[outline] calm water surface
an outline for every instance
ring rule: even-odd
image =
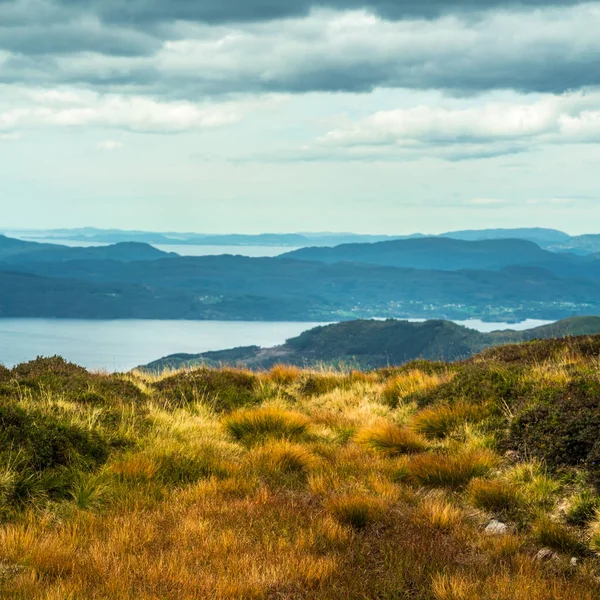
[[[114,371],[124,371],[173,353],[196,353],[252,345],[268,347],[280,344],[286,340],[323,323],[294,322],[192,321],[168,320],[69,320],[47,319],[0,319],[0,363],[10,367],[38,356],[60,355],[71,361],[91,369]],[[489,331],[508,328],[521,330],[547,324],[552,321],[528,320],[516,325],[501,323],[485,323],[475,320],[458,322],[463,325],[482,331]]]
[[[248,246],[210,245],[174,244],[162,245],[164,244],[149,244],[156,248],[165,252],[173,252],[183,256],[198,256],[221,255],[225,254],[238,255],[250,257],[272,257],[299,249],[299,247],[285,246],[270,246],[252,245]],[[87,247],[108,246],[108,243],[79,241],[75,240],[68,240],[56,238],[37,238],[25,237],[20,238],[28,241],[52,243],[72,247]]]
[[[308,322],[275,322],[144,320],[75,320],[40,319],[0,319],[0,364],[10,367],[38,356],[60,355],[70,361],[94,370],[124,371],[173,353],[196,353],[252,345],[267,347],[282,344],[285,340],[320,324]]]

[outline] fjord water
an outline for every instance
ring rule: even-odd
[[[66,359],[93,370],[125,371],[172,353],[197,353],[243,346],[255,345],[267,347],[277,345],[319,324],[308,322],[185,321],[179,320],[88,320],[19,318],[15,319],[0,319],[0,363],[8,367],[42,356],[60,355]]]
[[[0,319],[0,364],[10,367],[38,356],[60,355],[71,361],[93,370],[126,371],[134,367],[174,353],[194,353],[253,345],[268,347],[278,345],[308,329],[324,323],[299,322],[188,321],[174,320],[76,320],[19,318],[15,319]],[[546,324],[551,321],[528,320],[516,325],[470,320],[459,323],[481,331],[489,331],[508,328],[522,330]]]

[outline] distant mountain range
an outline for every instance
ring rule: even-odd
[[[526,240],[501,240],[465,241],[440,237],[342,245],[332,248],[304,248],[273,259],[226,255],[193,257],[164,252],[138,241],[88,248],[29,242],[0,236],[0,317],[154,318],[161,319],[292,320],[334,321],[376,317],[435,318],[459,320],[471,318],[509,322],[530,318],[559,319],[571,316],[600,313],[600,256],[550,252]]]
[[[349,233],[315,232],[304,233],[236,234],[206,234],[196,233],[129,231],[114,229],[87,228],[36,230],[4,231],[5,235],[36,241],[47,241],[60,240],[83,243],[98,243],[113,244],[121,242],[139,242],[157,245],[242,246],[273,246],[290,247],[331,246],[354,243],[368,243],[401,239],[444,237],[467,241],[475,241],[501,239],[519,239],[533,242],[546,249],[557,252],[569,252],[581,254],[591,254],[600,252],[600,234],[573,236],[559,230],[543,228],[525,228],[468,230],[449,232],[438,235],[417,233],[410,235],[373,235]]]
[[[397,320],[375,321],[360,320],[315,328],[287,341],[283,345],[271,348],[261,348],[254,346],[197,354],[177,354],[165,357],[139,368],[157,373],[170,368],[230,365],[258,369],[267,369],[278,363],[305,366],[324,364],[339,364],[354,365],[361,368],[375,368],[401,364],[418,359],[456,361],[467,358],[489,347],[538,339],[559,338],[574,335],[591,335],[600,334],[600,317],[575,317],[552,324],[519,332],[511,330],[483,333],[444,320],[434,320],[418,323]]]

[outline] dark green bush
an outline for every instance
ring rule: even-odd
[[[253,374],[242,370],[201,368],[197,370],[178,374],[168,377],[153,384],[154,389],[160,393],[161,397],[176,405],[181,405],[196,401],[205,401],[211,404],[216,410],[225,411],[255,403],[260,400],[258,393],[257,377]]]
[[[510,404],[527,392],[519,380],[524,368],[518,366],[510,366],[493,363],[463,364],[451,381],[442,384],[430,390],[415,393],[405,398],[405,401],[415,401],[421,406],[426,406],[433,403],[442,402],[450,404],[467,400],[471,403],[494,403],[499,406],[506,402]]]
[[[516,416],[511,424],[509,436],[512,446],[524,454],[545,460],[550,467],[580,466],[586,469],[596,485],[600,485],[600,383],[593,379],[580,377],[570,382],[564,389],[555,389],[544,398],[539,398],[527,405]]]
[[[582,357],[595,357],[600,355],[600,336],[583,336],[558,339],[537,340],[530,342],[496,347],[485,350],[473,360],[478,361],[494,361],[506,363],[517,363],[521,365],[534,365],[556,358],[566,351]]]
[[[32,361],[16,366],[12,372],[12,388],[3,387],[5,396],[11,391],[13,395],[19,390],[28,389],[34,394],[44,390],[60,394],[68,399],[75,401],[89,402],[92,397],[87,394],[95,394],[97,402],[100,397],[109,402],[119,400],[133,402],[142,400],[144,395],[136,385],[118,375],[106,375],[89,372],[83,368],[66,361],[60,357],[55,356],[48,358],[40,357]]]
[[[3,382],[9,381],[11,377],[11,371],[4,366],[0,364],[0,383]]]
[[[105,461],[108,455],[108,444],[96,433],[61,422],[46,414],[27,411],[20,407],[9,403],[0,404],[0,459],[5,453],[17,454],[35,471],[43,471],[57,467],[64,467],[81,464],[95,466]]]

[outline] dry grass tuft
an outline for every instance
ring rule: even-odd
[[[474,591],[475,584],[467,577],[461,574],[450,575],[441,573],[435,575],[432,582],[432,590],[435,600],[475,600]]]
[[[380,522],[384,516],[387,508],[386,503],[380,499],[362,494],[347,494],[345,495],[336,496],[327,501],[326,506],[327,510],[340,522],[356,529],[362,529],[373,523]]]
[[[451,376],[449,373],[439,374],[428,374],[418,369],[414,369],[396,376],[389,380],[382,389],[381,396],[382,400],[391,407],[397,407],[406,397],[418,392],[426,392],[450,380]]]
[[[462,402],[451,405],[443,405],[432,408],[425,409],[416,414],[411,421],[411,426],[417,431],[429,437],[436,438],[441,438],[446,436],[452,432],[457,427],[466,423],[475,423],[480,421],[487,415],[487,409],[483,406]]]
[[[269,441],[254,450],[249,457],[251,464],[257,468],[259,472],[268,475],[274,475],[297,474],[307,475],[319,463],[317,457],[313,454],[303,445],[291,443],[286,440],[277,440],[275,441]]]
[[[581,543],[571,530],[561,523],[553,520],[544,515],[533,525],[533,532],[534,536],[540,544],[561,552],[577,553],[581,551],[582,547]]]
[[[417,522],[424,522],[431,527],[443,531],[448,531],[461,524],[463,520],[462,512],[459,509],[443,499],[442,497],[432,496],[428,496],[420,503],[416,516]]]
[[[227,432],[236,440],[254,442],[263,440],[267,438],[280,438],[297,439],[306,434],[310,420],[302,414],[276,408],[267,407],[250,410],[243,410],[235,412],[223,420],[223,425]]]
[[[291,365],[279,364],[273,366],[269,372],[266,375],[270,380],[279,385],[289,385],[293,383],[302,375],[302,370],[299,368]]]
[[[407,473],[409,478],[417,483],[430,486],[441,486],[458,487],[468,484],[473,478],[483,476],[490,472],[499,463],[497,458],[490,450],[480,449],[451,455],[445,454],[421,454],[410,457],[406,464]]]
[[[521,508],[523,503],[523,499],[517,487],[509,482],[476,478],[471,481],[467,490],[467,497],[470,503],[476,507],[491,512],[502,514],[510,514]]]
[[[355,441],[365,446],[374,451],[381,452],[390,455],[395,455],[422,452],[426,450],[428,446],[427,441],[418,434],[407,428],[402,428],[390,423],[384,422],[361,429],[355,436]]]

